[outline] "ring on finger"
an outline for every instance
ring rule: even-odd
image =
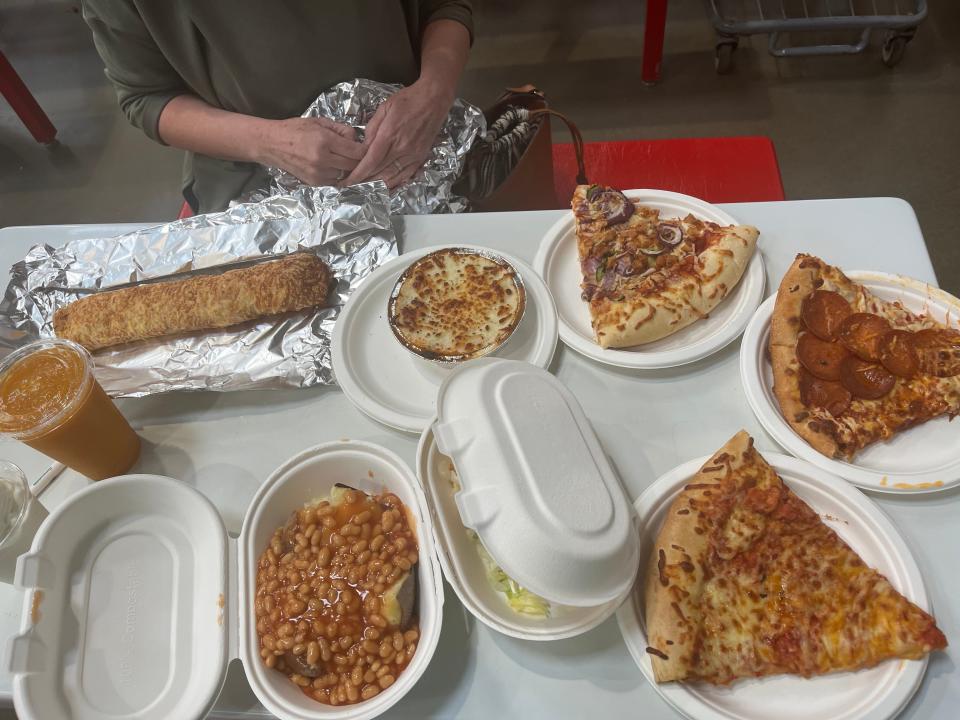
[[[342,169],[340,169],[337,175],[336,180],[338,183],[342,181],[346,176],[346,171]]]

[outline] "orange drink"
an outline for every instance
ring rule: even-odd
[[[20,441],[92,479],[97,480],[125,473],[138,459],[141,441],[93,376],[93,360],[85,349],[69,340],[47,339],[38,341],[17,350],[0,361],[0,433]]]

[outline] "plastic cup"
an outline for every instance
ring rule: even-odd
[[[36,532],[48,514],[46,508],[31,494],[26,478],[20,468],[12,463],[0,459],[0,582],[12,583],[17,559],[21,555],[29,550]]]
[[[20,348],[0,361],[0,434],[18,440],[95,481],[126,473],[139,457],[140,439],[93,376],[93,359],[84,348],[68,340],[44,339]]]

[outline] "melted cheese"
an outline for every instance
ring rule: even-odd
[[[800,499],[784,487],[777,501],[772,487],[757,496],[749,489],[734,506],[727,522],[716,528],[700,608],[702,627],[695,654],[694,677],[725,684],[736,678],[785,673],[805,675],[869,667],[889,657],[917,657],[940,645],[943,638],[928,615],[901,597],[885,578],[867,565]],[[731,535],[737,538],[735,553],[730,542]],[[764,516],[766,521],[758,522],[756,515]]]
[[[447,359],[463,359],[483,355],[503,343],[518,325],[524,309],[525,294],[516,271],[504,261],[474,252],[460,249],[445,249],[425,256],[411,265],[402,277],[391,304],[391,324],[397,337],[413,351],[430,358]]]

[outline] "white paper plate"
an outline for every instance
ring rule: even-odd
[[[402,271],[415,260],[440,248],[432,247],[404,254],[379,268],[366,279],[348,300],[334,328],[332,344],[332,364],[337,381],[345,394],[359,410],[376,420],[399,430],[421,433],[436,413],[436,394],[445,371],[430,366],[430,362],[416,358],[398,342],[388,324],[387,313],[388,297]],[[526,307],[520,325],[505,345],[493,354],[497,357],[525,361],[546,369],[552,359],[558,336],[556,308],[545,284],[529,266],[510,255],[496,252],[520,271],[526,291]],[[451,247],[473,248],[489,252],[489,248],[460,244]]]
[[[882,492],[903,493],[926,493],[940,491],[960,484],[960,425],[942,417],[898,434],[888,441],[875,444],[858,453],[852,462],[830,459],[816,450],[794,431],[783,417],[773,391],[773,374],[768,352],[770,321],[775,301],[775,294],[762,304],[747,327],[741,346],[740,365],[742,383],[748,402],[761,424],[774,440],[792,454],[866,489]],[[901,276],[875,272],[850,271],[847,276],[861,283],[882,300],[898,300],[907,308],[916,312],[926,312],[935,320],[956,325],[960,316],[960,301],[943,291],[918,281]]]
[[[656,480],[635,503],[641,527],[641,570],[635,589],[616,615],[627,647],[645,677],[668,703],[691,720],[819,720],[824,717],[833,720],[884,720],[894,717],[915,693],[926,669],[927,659],[912,661],[891,660],[864,671],[839,673],[808,679],[787,675],[739,681],[725,688],[702,683],[655,683],[648,653],[643,604],[644,569],[670,503],[710,456],[684,463]],[[903,539],[887,516],[865,496],[836,477],[800,460],[776,453],[763,453],[764,457],[798,496],[808,503],[867,564],[883,573],[896,589],[920,607],[930,610],[921,574]]]
[[[581,298],[581,273],[577,250],[573,215],[569,212],[549,230],[541,242],[534,261],[534,268],[544,279],[552,294],[558,310],[560,337],[567,346],[602,363],[628,368],[649,369],[672,367],[697,361],[719,350],[737,338],[743,331],[763,297],[765,278],[763,261],[758,247],[737,286],[710,315],[663,339],[632,348],[620,349],[603,349],[595,342],[587,305]],[[625,190],[629,198],[660,210],[664,218],[684,217],[688,214],[723,225],[738,224],[733,217],[713,205],[685,195],[664,190]]]

